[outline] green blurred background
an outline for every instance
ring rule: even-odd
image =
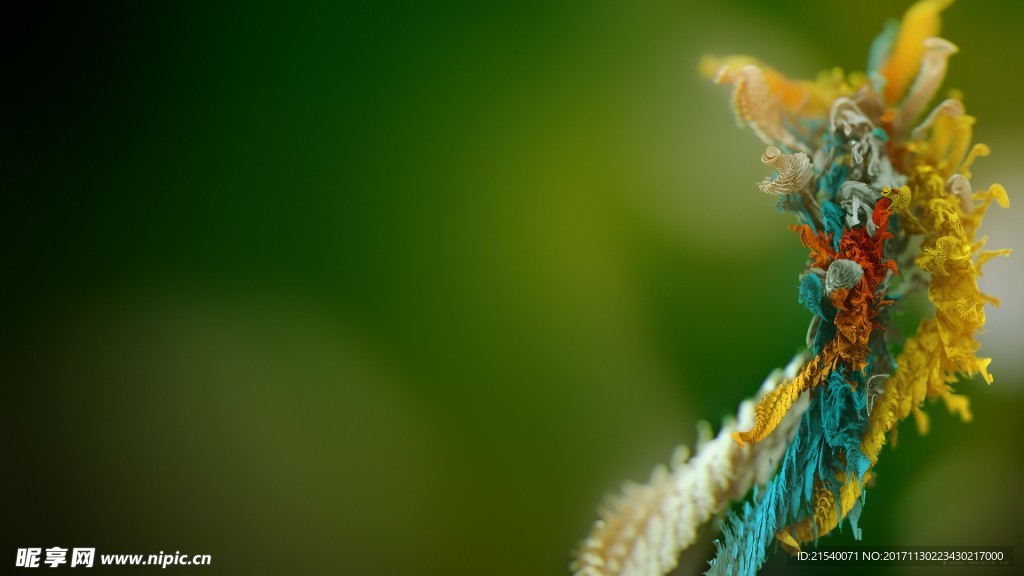
[[[4,178],[5,258],[3,455],[7,471],[5,563],[19,546],[95,546],[99,553],[209,553],[215,566],[169,570],[237,574],[566,574],[571,551],[589,529],[600,499],[625,479],[641,480],[706,418],[716,426],[803,342],[808,316],[796,303],[796,279],[807,253],[754,184],[765,174],[754,134],[735,127],[726,91],[697,76],[697,62],[704,52],[756,54],[792,76],[808,77],[829,66],[863,70],[869,43],[886,18],[900,16],[910,2],[586,2],[453,6],[432,3],[220,6],[171,3],[57,6],[32,2],[31,13],[6,18],[8,164]],[[984,338],[996,383],[964,382],[977,421],[964,425],[933,405],[933,432],[920,438],[910,422],[900,428],[899,447],[884,451],[862,520],[866,545],[1022,544],[1021,417],[1024,407],[1022,254],[988,265],[983,287],[1005,300]],[[947,87],[961,88],[993,155],[975,165],[976,186],[1001,181],[1015,204],[987,221],[992,246],[1020,248],[1024,142],[1020,102],[1023,4],[977,0],[948,9],[944,34],[963,50],[952,59]],[[712,553],[704,541],[686,565],[696,571]],[[767,566],[770,573],[810,573],[787,566],[781,553]],[[825,544],[851,542],[848,528]]]

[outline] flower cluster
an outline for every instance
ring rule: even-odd
[[[977,279],[986,260],[1010,250],[986,251],[977,231],[991,202],[1008,207],[1006,191],[998,184],[975,192],[969,171],[975,159],[989,154],[986,145],[971,144],[973,121],[955,92],[929,111],[956,46],[939,37],[940,13],[952,0],[923,0],[912,6],[901,22],[891,22],[872,45],[867,74],[822,73],[815,81],[794,81],[750,57],[704,58],[702,70],[720,84],[732,85],[735,116],[768,146],[760,161],[774,171],[758,187],[777,198],[777,209],[795,214],[799,223],[790,226],[810,252],[797,297],[811,314],[805,353],[782,381],[762,391],[748,426],[730,432],[736,448],[754,451],[763,443],[786,446],[770,479],[755,482],[753,497],[726,518],[708,574],[755,574],[775,541],[790,553],[830,532],[846,519],[859,539],[858,519],[880,450],[898,422],[913,414],[920,431],[927,432],[928,420],[921,408],[925,399],[939,398],[966,421],[971,417],[966,398],[953,392],[951,383],[978,374],[991,384],[987,358],[978,357],[975,335],[985,322],[984,305],[999,302],[978,290]],[[664,507],[686,506],[699,497],[685,496],[659,502],[661,512],[638,516],[625,523],[634,540],[623,544],[596,530],[576,564],[577,574],[663,574],[675,566],[674,561],[644,562],[631,555],[652,545],[642,538],[653,517],[682,519],[686,514],[665,512]],[[890,311],[912,292],[925,290],[934,310],[904,342],[895,342],[889,326]],[[719,512],[726,503],[720,494],[743,494],[751,483],[738,482],[727,491],[719,490],[706,509]],[[722,482],[748,477],[731,468],[722,474]],[[687,542],[661,552],[674,558]],[[696,529],[659,524],[660,531]],[[623,521],[613,510],[602,522]],[[630,510],[628,495],[614,510]]]

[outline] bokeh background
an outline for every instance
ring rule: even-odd
[[[167,570],[232,574],[566,574],[571,551],[588,530],[600,499],[626,479],[641,480],[680,443],[692,443],[698,419],[716,424],[803,342],[808,316],[796,303],[796,279],[807,254],[758,189],[763,145],[734,123],[726,91],[697,76],[697,62],[705,52],[756,54],[790,75],[806,77],[831,66],[862,70],[870,42],[886,18],[899,17],[910,2],[676,1],[491,4],[341,3],[316,6],[157,3],[53,5],[40,1],[5,19],[7,167],[4,171],[3,447],[7,563],[19,546],[95,546],[100,553],[209,553],[215,566]],[[1018,545],[1022,541],[1021,438],[1024,396],[1023,253],[987,266],[983,288],[1005,300],[982,339],[997,382],[963,382],[977,418],[965,425],[933,405],[933,432],[920,438],[909,421],[882,456],[862,520],[865,545]],[[976,163],[976,186],[1000,181],[1011,191],[1012,208],[993,211],[986,227],[994,247],[1022,248],[1024,121],[1020,106],[1023,3],[971,0],[946,11],[944,35],[960,46],[945,86],[961,88],[993,155]],[[696,571],[713,552],[705,540],[685,566]],[[767,573],[802,573],[777,555]],[[848,529],[825,544],[851,543]]]

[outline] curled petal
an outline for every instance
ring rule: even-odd
[[[783,94],[773,91],[766,77],[765,71],[753,64],[748,64],[736,69],[726,66],[721,68],[715,78],[716,83],[734,85],[733,100],[733,109],[738,122],[750,127],[764,143],[771,145],[776,144],[795,150],[807,151],[811,150],[784,126],[781,99]]]
[[[934,37],[925,39],[924,44],[925,51],[921,61],[920,70],[908,93],[902,102],[895,119],[895,129],[901,132],[907,128],[933,97],[944,79],[949,56],[956,53],[958,49],[955,45],[941,38]]]
[[[953,175],[946,181],[946,188],[954,195],[959,198],[962,211],[966,214],[970,213],[972,209],[973,199],[973,190],[970,181],[963,175],[958,173]]]
[[[882,166],[888,162],[884,144],[885,135],[851,98],[841,97],[833,103],[830,114],[830,127],[833,133],[843,138],[849,144],[851,160],[851,179],[860,180],[869,178],[876,179],[884,169],[891,172],[891,165]]]
[[[881,196],[879,192],[866,184],[852,180],[847,180],[840,186],[837,197],[846,214],[847,225],[852,228],[863,224],[870,235],[874,236],[877,228],[872,219],[873,208]]]
[[[701,60],[700,70],[719,84],[733,85],[733,109],[739,124],[750,127],[765,144],[778,146],[788,151],[811,152],[816,143],[831,103],[835,98],[851,94],[853,89],[838,69],[820,75],[815,81],[793,80],[752,58],[741,56],[718,58],[708,56]]]
[[[776,146],[768,146],[765,153],[761,158],[762,163],[775,169],[779,173],[773,178],[766,178],[759,184],[759,188],[762,192],[774,194],[791,193],[798,193],[804,190],[813,176],[812,164],[807,154],[800,152],[793,154],[783,154]]]
[[[889,187],[885,187],[881,192],[882,196],[891,200],[890,211],[897,214],[905,212],[910,204],[912,195],[909,186],[903,186],[897,189],[893,189]]]
[[[969,169],[975,158],[988,155],[988,147],[984,145],[971,146],[975,118],[965,113],[962,103],[953,99],[947,99],[935,108],[923,122],[911,132],[914,140],[909,146],[917,153],[917,164],[925,164],[935,167],[947,178],[958,171],[970,179]]]
[[[938,35],[941,25],[939,13],[951,4],[953,0],[924,0],[915,4],[906,12],[900,26],[899,34],[895,41],[888,59],[882,66],[880,71],[886,80],[884,95],[885,103],[894,104],[899,100],[917,72],[925,50],[924,40]]]
[[[954,117],[964,115],[965,111],[963,104],[959,100],[953,99],[946,99],[933,109],[925,119],[916,127],[912,130],[911,137],[914,140],[922,140],[926,132],[939,117]]]
[[[830,265],[826,274],[824,291],[828,296],[837,289],[850,289],[860,282],[864,274],[864,270],[857,262],[846,259],[837,259]]]
[[[960,168],[960,174],[969,180],[971,177],[970,168],[978,157],[984,157],[989,155],[990,151],[989,146],[979,143],[973,146],[967,156]]]

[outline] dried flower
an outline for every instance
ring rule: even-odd
[[[798,299],[813,315],[807,338],[808,360],[791,364],[785,379],[763,389],[756,407],[741,406],[738,425],[728,425],[687,464],[653,476],[650,484],[627,492],[596,527],[576,563],[577,574],[663,574],[674,567],[676,555],[693,541],[694,529],[755,483],[752,497],[722,523],[723,536],[707,574],[755,574],[775,540],[791,553],[848,520],[856,537],[865,488],[889,431],[911,414],[924,434],[929,419],[921,408],[925,398],[941,398],[950,411],[970,420],[968,401],[951,389],[958,378],[979,374],[990,384],[989,359],[978,357],[975,335],[985,322],[984,306],[999,301],[980,292],[976,281],[985,262],[1010,250],[985,251],[976,233],[991,202],[1008,207],[1007,192],[997,183],[978,193],[970,183],[972,162],[990,152],[984,144],[971,145],[973,121],[956,95],[944,101],[913,126],[941,85],[954,45],[938,37],[940,13],[952,0],[922,0],[909,9],[901,23],[890,23],[873,44],[867,74],[824,73],[816,81],[794,81],[748,57],[706,58],[700,66],[716,82],[733,86],[733,107],[739,122],[751,128],[768,147],[761,161],[776,171],[759,184],[761,190],[778,196],[777,207],[795,214],[801,223],[791,227],[810,251],[806,272],[801,275]],[[893,359],[887,311],[917,285],[907,278],[927,276],[927,293],[935,311],[899,346],[900,354]],[[758,454],[769,454],[779,467],[770,475]],[[731,452],[723,443],[730,432],[735,442]],[[721,481],[742,478],[724,488]]]

